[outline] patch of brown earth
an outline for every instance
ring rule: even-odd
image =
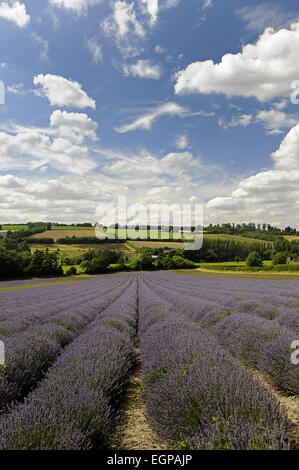
[[[293,430],[292,435],[296,442],[299,446],[299,396],[295,395],[289,395],[271,384],[270,380],[267,378],[260,372],[256,370],[252,370],[253,374],[269,389],[271,390],[273,394],[277,399],[286,409],[289,420],[293,426]]]
[[[131,375],[120,412],[121,416],[121,420],[116,429],[114,434],[108,444],[109,449],[114,450],[166,450],[170,448],[170,444],[160,439],[151,427],[148,422],[146,414],[146,407],[144,397],[142,392],[140,351],[137,347],[135,351],[136,356],[134,369]]]

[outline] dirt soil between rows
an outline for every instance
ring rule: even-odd
[[[139,348],[135,348],[135,364],[125,394],[123,403],[120,411],[121,419],[116,428],[115,433],[112,437],[108,445],[110,450],[166,450],[170,448],[170,444],[158,437],[149,424],[146,413],[146,405],[142,391],[141,370],[141,360]]]
[[[295,395],[289,395],[271,384],[270,380],[257,370],[253,370],[252,372],[258,379],[260,381],[269,389],[270,389],[274,396],[276,397],[280,404],[286,408],[287,413],[289,420],[293,426],[292,435],[295,440],[297,445],[299,446],[299,396]]]

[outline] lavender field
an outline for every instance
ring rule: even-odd
[[[144,419],[152,432],[170,449],[255,450],[286,450],[298,447],[298,412],[299,366],[291,362],[291,343],[299,338],[299,287],[296,281],[245,280],[186,276],[168,272],[103,275],[81,282],[37,287],[0,293],[0,339],[5,344],[5,365],[0,366],[0,450],[79,449],[83,450],[113,448],[113,437],[121,425],[129,379],[136,371],[136,361],[140,361],[140,377],[139,398],[144,404]],[[138,427],[134,438],[138,442]],[[129,414],[126,420],[135,419]]]

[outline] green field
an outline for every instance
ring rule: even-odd
[[[33,252],[36,250],[44,250],[49,249],[50,252],[56,251],[58,248],[61,254],[61,255],[65,255],[71,259],[79,256],[84,254],[90,249],[98,250],[106,248],[111,249],[115,249],[126,250],[128,249],[125,244],[106,244],[74,245],[50,244],[51,245],[43,244],[30,244],[31,252]]]
[[[94,227],[85,227],[67,226],[56,226],[54,225],[50,228],[53,230],[89,230],[94,231]]]
[[[172,272],[180,274],[188,275],[193,276],[216,277],[220,277],[240,279],[258,279],[281,280],[295,280],[299,281],[299,271],[298,274],[280,273],[274,272],[270,273],[262,272],[239,272],[241,271],[235,272],[216,272],[205,270],[200,271],[198,270],[190,270],[186,269],[184,270],[173,270]]]
[[[252,243],[256,242],[261,243],[273,243],[271,242],[266,242],[268,241],[252,238],[248,238],[235,235],[221,234],[210,234],[204,233],[204,239],[214,240],[217,239],[224,240],[228,240],[245,243]]]
[[[196,263],[200,268],[207,269],[215,269],[225,267],[230,268],[228,267],[235,268],[242,267],[246,267],[246,261],[242,261],[238,262],[228,261],[229,262],[209,263]],[[269,266],[273,265],[271,260],[267,260],[263,262],[264,266]]]
[[[163,240],[162,235],[167,239],[173,240],[178,238],[181,239],[180,233],[173,233],[163,232],[156,230],[151,231],[147,230],[140,230],[136,233],[132,228],[131,230],[123,229],[116,229],[114,232],[114,229],[108,229],[103,231],[103,234],[110,234],[108,233],[114,234],[115,232],[116,237],[120,239],[129,239],[134,240],[134,235],[144,240],[148,239],[150,241],[151,239],[158,240]]]
[[[28,229],[28,226],[24,224],[22,225],[2,225],[2,230],[6,231],[11,230],[21,230]]]

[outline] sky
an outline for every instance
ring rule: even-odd
[[[5,90],[5,100],[0,101],[0,224],[41,220],[73,223],[96,220],[95,209],[101,204],[113,201],[119,196],[127,196],[128,203],[203,204],[205,223],[242,222],[268,223],[280,226],[299,226],[299,9],[297,0],[265,1],[237,0],[0,0],[0,79]]]

